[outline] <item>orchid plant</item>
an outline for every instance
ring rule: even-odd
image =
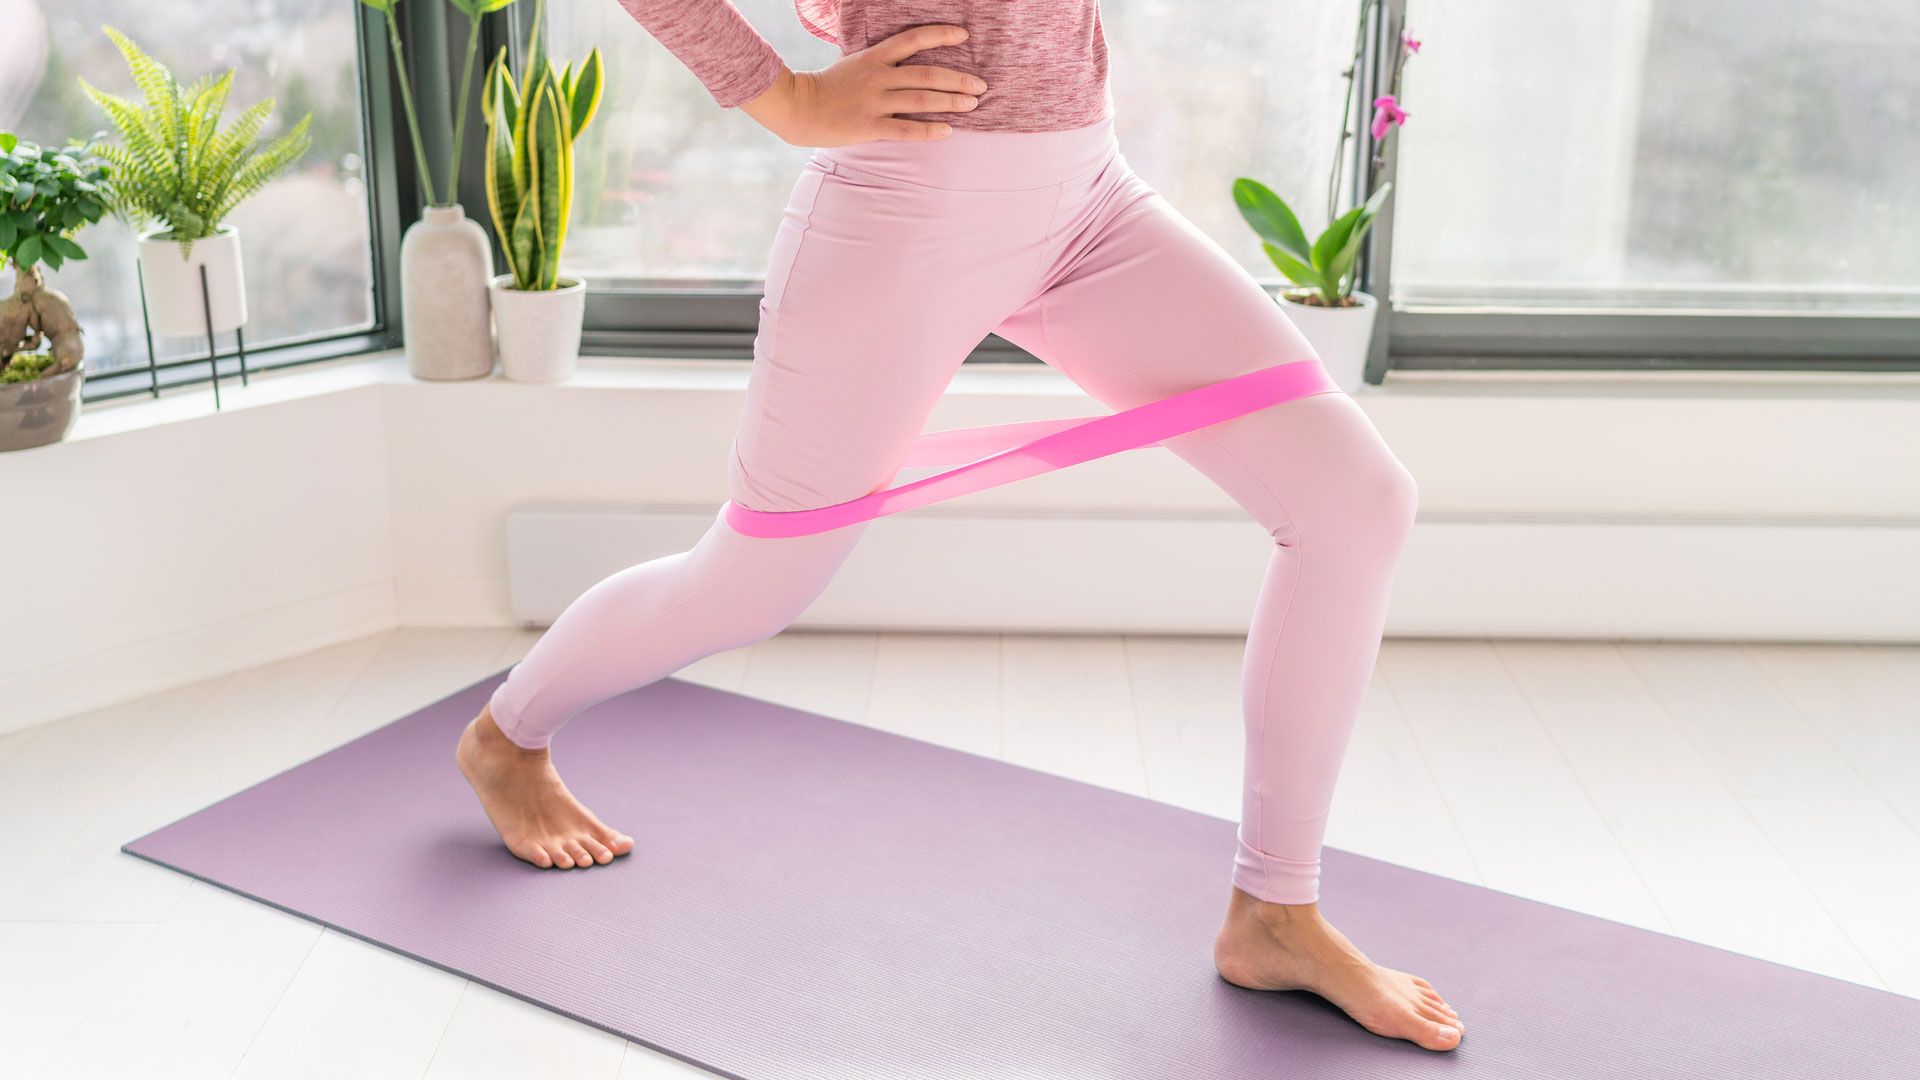
[[[1342,214],[1337,213],[1337,197],[1347,138],[1355,137],[1344,118],[1352,116],[1355,75],[1361,58],[1369,15],[1380,0],[1365,0],[1361,6],[1352,60],[1343,74],[1348,88],[1343,96],[1343,123],[1328,187],[1327,228],[1310,243],[1293,210],[1268,187],[1247,176],[1234,179],[1231,194],[1244,220],[1253,228],[1270,260],[1291,282],[1304,288],[1287,299],[1319,306],[1345,307],[1358,305],[1351,297],[1354,280],[1353,270],[1367,233],[1393,187],[1386,181],[1370,192],[1365,201]],[[1388,132],[1405,123],[1410,113],[1400,105],[1400,82],[1405,59],[1419,50],[1421,43],[1402,28],[1386,92],[1375,97],[1370,127],[1375,175],[1382,164]]]

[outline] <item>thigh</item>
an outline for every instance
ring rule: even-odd
[[[1101,206],[1060,276],[994,330],[1063,372],[1102,404],[1119,411],[1272,365],[1318,358],[1307,341],[1250,273],[1132,172],[1124,168],[1110,190],[1090,204]],[[1165,446],[1204,472],[1277,536],[1296,527],[1288,513],[1345,497],[1342,489],[1400,468],[1362,409],[1343,391],[1294,399],[1164,441]]]
[[[804,167],[773,242],[746,398],[730,457],[729,480],[733,501],[749,509],[775,511],[810,509],[858,498],[890,485],[959,364],[1018,300],[1036,272],[1050,193],[952,193],[849,177],[811,159]]]

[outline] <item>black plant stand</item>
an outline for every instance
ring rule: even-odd
[[[217,347],[211,319],[210,294],[206,267],[203,263],[199,268],[200,283],[202,287],[203,314],[209,350],[209,360],[216,411],[221,408],[219,389],[218,358]],[[143,271],[136,259],[136,271],[141,298],[143,325],[149,362],[150,392],[153,397],[158,397],[157,367],[153,342],[153,335],[145,292]],[[242,328],[237,326],[234,331],[243,387],[248,385],[249,376]]]

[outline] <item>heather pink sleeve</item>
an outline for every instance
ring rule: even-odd
[[[723,109],[749,101],[772,86],[784,65],[778,53],[752,26],[729,0],[619,0],[620,4],[696,76]]]

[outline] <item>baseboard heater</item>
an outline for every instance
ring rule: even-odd
[[[1396,573],[1386,632],[1389,636],[1429,636],[1920,642],[1920,522],[1700,520],[1438,514],[1422,511]],[[1267,532],[1245,513],[992,509],[975,511],[935,505],[876,519],[828,588],[793,624],[796,628],[946,632],[1244,634],[1273,548]],[[719,514],[719,500],[710,505],[523,504],[507,515],[508,581],[513,618],[524,626],[546,626],[585,589],[621,568],[692,547]]]

